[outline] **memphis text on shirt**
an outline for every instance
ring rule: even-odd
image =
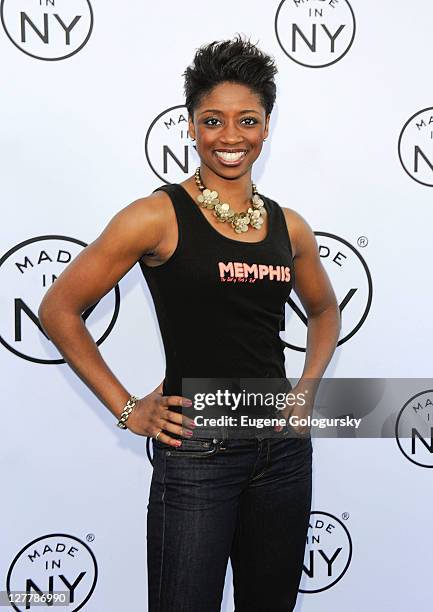
[[[220,280],[223,282],[229,281],[234,282],[254,282],[258,279],[262,280],[267,279],[271,281],[276,281],[289,282],[291,277],[289,266],[259,264],[255,263],[251,264],[244,262],[223,262],[218,262]]]

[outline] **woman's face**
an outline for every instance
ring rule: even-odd
[[[219,176],[226,178],[236,178],[248,172],[261,152],[263,140],[268,136],[269,117],[266,113],[259,96],[248,87],[237,83],[225,82],[216,86],[210,92],[203,96],[199,104],[194,110],[193,120],[189,117],[189,135],[196,140],[197,151],[202,163]]]

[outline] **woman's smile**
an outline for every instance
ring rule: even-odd
[[[247,149],[215,149],[215,155],[219,162],[226,166],[237,166],[241,164],[247,155]]]

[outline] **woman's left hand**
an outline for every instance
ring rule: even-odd
[[[283,418],[287,421],[287,425],[301,437],[310,435],[311,426],[307,424],[300,424],[296,422],[302,419],[306,419],[312,415],[314,403],[315,390],[314,385],[299,382],[290,392],[294,397],[293,403],[289,404],[283,409],[278,411],[277,418]],[[278,432],[282,431],[283,425],[277,425],[274,429]]]

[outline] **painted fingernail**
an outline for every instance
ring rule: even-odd
[[[179,447],[180,445],[181,447],[182,442],[180,440],[176,440],[175,445]]]
[[[183,399],[182,401],[182,405],[185,406],[190,406],[192,405],[192,401],[189,399]]]
[[[186,430],[185,433],[185,435],[190,436],[194,435],[193,434],[193,432],[189,430]]]

